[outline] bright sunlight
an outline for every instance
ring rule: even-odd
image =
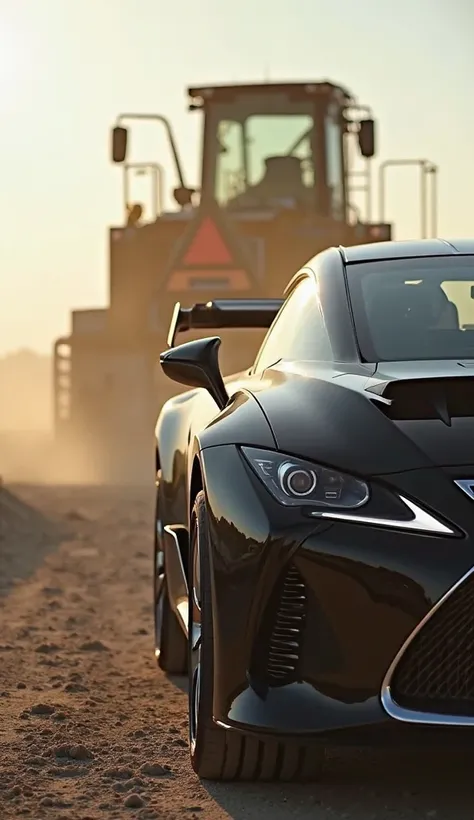
[[[0,19],[0,113],[6,113],[14,108],[27,76],[31,55],[28,42],[23,32],[19,33],[17,29],[10,23]]]

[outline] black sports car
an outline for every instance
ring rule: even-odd
[[[209,779],[302,779],[316,775],[325,746],[420,741],[474,739],[474,676],[474,240],[425,240],[328,249],[309,262],[290,282],[283,300],[225,300],[174,310],[168,350],[161,355],[162,370],[172,379],[193,388],[165,403],[156,426],[157,492],[155,597],[157,657],[163,670],[188,674],[191,763],[198,774]],[[251,369],[223,380],[218,364],[219,337],[202,338],[174,347],[175,333],[191,328],[270,327]]]

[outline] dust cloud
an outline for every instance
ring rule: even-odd
[[[0,357],[0,474],[4,480],[9,481],[45,483],[49,481],[53,448],[53,405],[52,382],[52,362],[49,356],[41,355],[29,350],[20,350]]]

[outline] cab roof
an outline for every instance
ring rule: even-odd
[[[291,82],[279,82],[253,83],[243,84],[239,83],[230,85],[221,84],[215,85],[204,85],[189,87],[187,90],[189,97],[193,100],[213,98],[211,99],[224,102],[230,100],[238,94],[272,94],[285,93],[293,96],[306,98],[311,94],[322,94],[339,93],[348,102],[352,99],[352,95],[347,89],[328,80]]]
[[[457,255],[474,255],[474,239],[454,239],[450,240],[438,238],[434,239],[380,242],[346,247],[340,246],[339,251],[345,264],[347,265],[365,262],[395,259]]]

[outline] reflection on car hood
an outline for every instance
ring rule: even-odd
[[[431,362],[389,362],[378,365],[361,365],[339,370],[315,363],[287,363],[265,372],[261,387],[254,392],[269,420],[279,449],[357,473],[373,475],[437,466],[456,466],[474,464],[474,362],[446,361]]]

